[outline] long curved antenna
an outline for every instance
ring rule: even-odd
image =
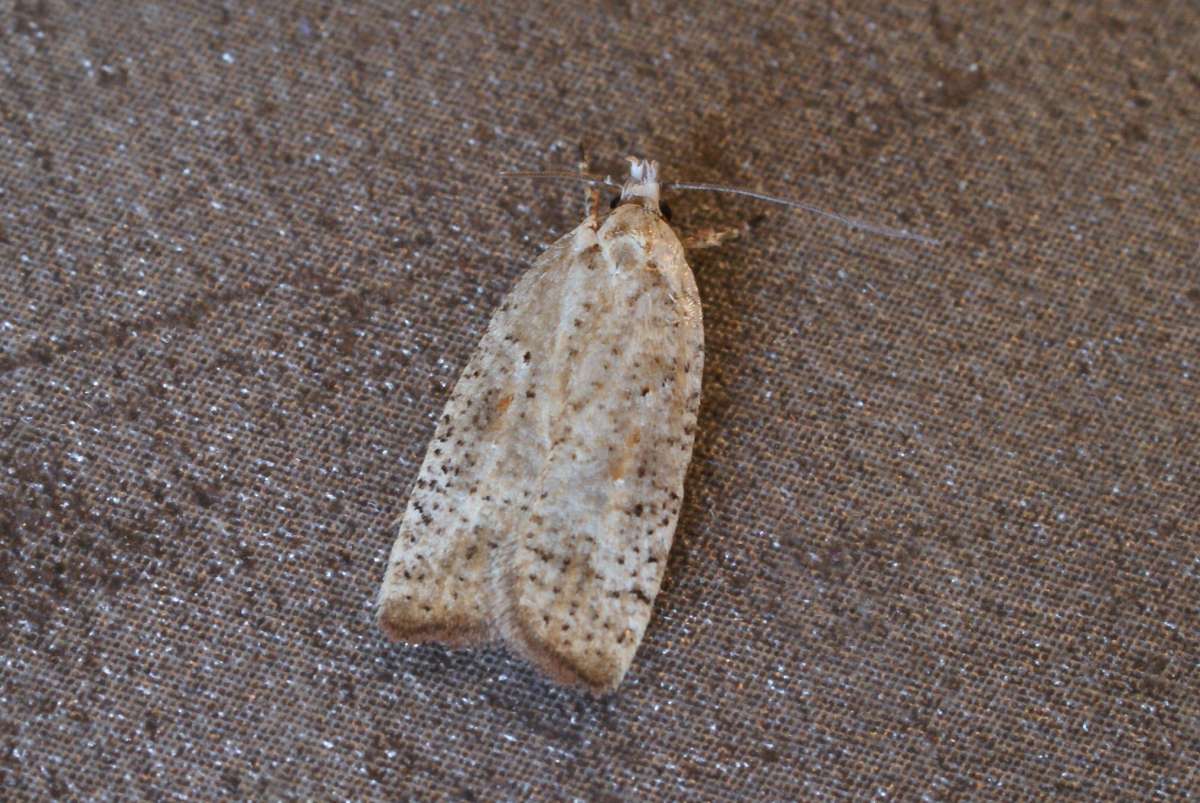
[[[621,185],[608,176],[600,177],[568,171],[500,171],[499,175],[504,177],[542,179],[551,179],[576,181],[595,186],[606,186],[620,189]]]
[[[750,190],[711,184],[683,182],[670,182],[663,185],[664,189],[712,191],[745,196],[769,202],[800,209],[841,223],[850,227],[884,236],[914,241],[927,245],[936,246],[940,245],[939,241],[906,231],[870,223],[862,220],[827,211],[809,204]]]

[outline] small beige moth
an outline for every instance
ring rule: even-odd
[[[619,686],[644,635],[663,576],[682,501],[684,476],[691,457],[700,397],[704,352],[700,298],[679,238],[661,215],[656,162],[633,159],[616,208],[602,218],[595,209],[579,226],[548,247],[504,299],[446,403],[398,530],[378,599],[378,621],[388,637],[405,642],[435,641],[460,646],[499,640],[557,681],[607,693]]]
[[[388,637],[405,642],[435,641],[458,646],[501,640],[557,681],[604,693],[618,688],[645,633],[663,576],[682,501],[684,479],[693,448],[704,358],[701,303],[681,242],[662,215],[657,163],[630,157],[630,171],[612,212],[602,217],[595,199],[586,220],[545,250],[502,302],[448,399],[397,532],[378,599],[378,620]],[[748,191],[710,185],[674,183],[671,187],[732,192],[799,207],[869,231],[928,242],[926,238],[832,214],[807,205]]]

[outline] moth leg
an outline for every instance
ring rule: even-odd
[[[588,186],[584,191],[585,199],[585,218],[595,221],[599,221],[600,211],[600,190],[594,186]],[[585,177],[589,176],[589,163],[584,146],[580,143],[578,149],[578,155],[577,168],[581,176]]]
[[[585,190],[585,211],[586,219],[593,221],[598,221],[600,214],[600,190],[594,187],[590,187]],[[597,224],[593,222],[593,229]]]
[[[683,244],[686,251],[691,251],[717,247],[729,240],[740,237],[748,228],[747,223],[742,225],[720,228],[704,228],[683,237]]]
[[[727,241],[744,235],[767,219],[765,215],[759,214],[737,225],[718,228],[710,227],[699,230],[683,238],[682,242],[687,251],[718,247]]]

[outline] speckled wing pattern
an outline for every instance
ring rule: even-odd
[[[593,216],[546,251],[504,300],[447,402],[398,531],[379,598],[379,621],[390,637],[405,641],[439,641],[460,646],[499,638],[557,680],[603,692],[618,687],[644,634],[662,578],[679,512],[699,404],[703,358],[702,314],[695,283],[678,238],[658,213],[656,184],[653,199],[633,197],[599,223]]]

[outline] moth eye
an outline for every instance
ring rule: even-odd
[[[665,201],[660,201],[659,206],[661,215],[666,222],[671,222],[672,218],[672,212],[669,204]]]
[[[620,202],[620,196],[616,194],[611,200],[609,204],[610,210],[615,210]]]

